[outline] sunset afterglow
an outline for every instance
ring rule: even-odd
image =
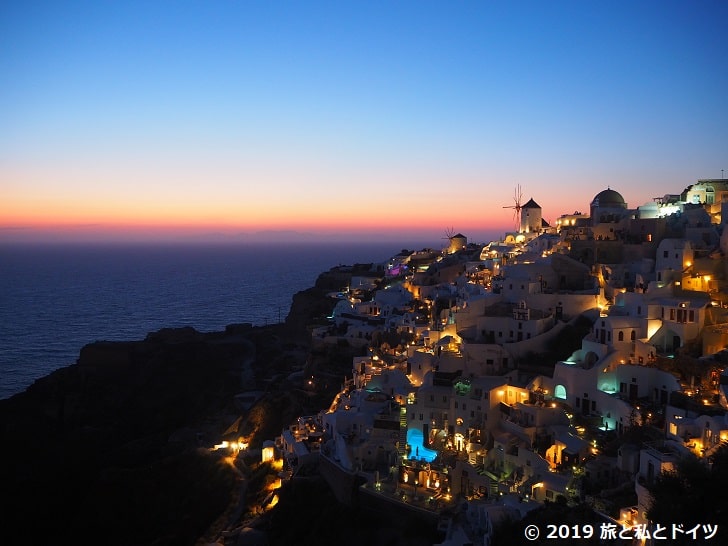
[[[378,238],[414,234],[436,241],[449,226],[481,241],[513,228],[513,190],[520,183],[524,199],[536,199],[547,221],[588,207],[582,196],[592,196],[608,186],[619,190],[632,208],[669,192],[677,194],[700,177],[721,178],[728,138],[725,59],[728,55],[721,28],[727,10],[723,3],[614,5],[521,3],[517,6],[468,3],[458,6],[419,3],[363,4],[137,3],[102,5],[75,3],[6,6],[0,19],[3,129],[0,133],[0,238],[7,241],[67,237],[123,238],[135,233],[164,238],[235,236],[266,231],[290,231],[312,237]]]

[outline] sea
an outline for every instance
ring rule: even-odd
[[[191,326],[202,332],[219,331],[233,323],[271,324],[284,321],[295,293],[313,286],[318,275],[336,265],[387,261],[403,248],[391,243],[304,243],[189,244],[0,244],[0,399],[9,397],[24,390],[37,379],[59,368],[75,363],[83,345],[99,340],[141,340],[150,332],[167,327]]]

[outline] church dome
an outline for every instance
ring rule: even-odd
[[[621,194],[616,191],[607,188],[596,195],[593,200],[591,206],[601,208],[626,208],[626,203]]]

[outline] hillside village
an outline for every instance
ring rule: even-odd
[[[680,458],[690,453],[709,465],[713,454],[728,438],[728,376],[723,371],[728,360],[728,298],[726,289],[728,244],[728,183],[722,180],[699,180],[679,194],[663,196],[632,209],[618,191],[607,187],[590,201],[588,211],[564,214],[549,226],[536,200],[516,201],[517,228],[499,241],[477,246],[463,234],[449,231],[445,250],[403,251],[386,262],[352,274],[350,284],[329,295],[337,300],[329,323],[312,330],[313,347],[346,345],[360,350],[338,396],[319,415],[302,416],[263,450],[263,457],[283,459],[285,477],[292,479],[313,467],[326,478],[340,502],[384,505],[437,521],[444,544],[489,543],[500,518],[519,518],[544,503],[586,504],[625,529],[649,523],[650,486],[661,472],[672,469]]]

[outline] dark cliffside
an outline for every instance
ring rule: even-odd
[[[152,333],[143,341],[93,343],[82,348],[78,362],[37,381],[23,393],[0,402],[0,431],[4,453],[0,476],[3,517],[0,542],[7,544],[73,543],[77,544],[172,545],[195,544],[236,500],[240,476],[221,456],[208,449],[239,416],[253,442],[273,437],[305,407],[322,403],[326,396],[303,392],[287,379],[293,372],[305,369],[310,341],[309,325],[324,321],[336,302],[325,295],[342,282],[341,274],[331,271],[320,276],[316,286],[295,295],[285,324],[262,327],[235,324],[218,333],[200,333],[191,328],[167,329]],[[264,393],[254,407],[242,411],[234,397],[245,390]]]
[[[224,333],[202,334],[192,329],[163,330],[136,342],[97,342],[83,348],[77,364],[60,370],[36,382],[25,392],[0,402],[0,431],[3,437],[4,464],[0,468],[5,523],[0,531],[2,543],[18,543],[169,544],[192,544],[226,507],[236,480],[234,471],[207,448],[236,411],[233,398],[251,379],[250,367],[256,363],[258,338],[271,339],[271,333],[244,327],[230,328]]]

